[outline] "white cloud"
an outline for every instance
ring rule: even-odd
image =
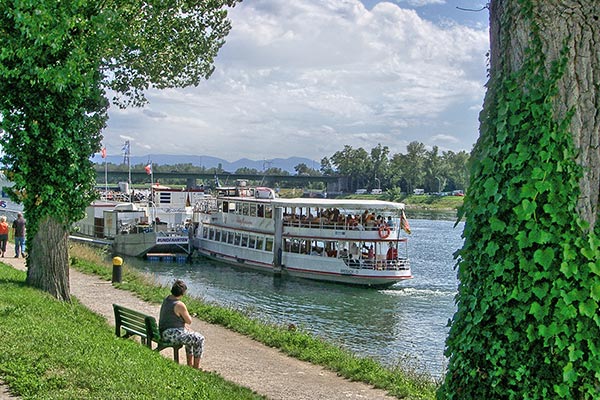
[[[457,151],[470,149],[477,136],[477,104],[482,104],[485,75],[485,57],[488,47],[488,35],[486,29],[476,30],[455,23],[439,26],[420,17],[416,11],[383,1],[367,10],[359,0],[297,0],[285,3],[277,0],[256,0],[240,3],[230,12],[233,28],[216,62],[216,71],[210,79],[193,89],[153,91],[148,95],[150,103],[145,110],[112,110],[104,142],[120,150],[124,134],[132,139],[132,154],[136,146],[157,153],[210,155],[232,160],[245,157],[255,159],[295,156],[303,156],[318,160],[348,145],[369,149],[380,143],[389,147],[394,152],[405,152],[407,143],[415,140]]]
[[[398,0],[396,1],[400,4],[405,3],[411,6],[418,7],[420,7],[433,4],[444,4],[447,2],[444,0]]]

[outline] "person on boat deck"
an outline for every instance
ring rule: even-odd
[[[370,260],[373,260],[375,257],[373,244],[372,246],[371,244],[368,250],[367,258]]]
[[[353,258],[356,259],[360,258],[360,254],[361,255],[359,246],[355,243],[353,241],[350,246],[350,256],[351,254]]]
[[[365,210],[361,216],[360,218],[360,222],[364,224],[366,224],[368,220],[369,214],[368,210]]]
[[[386,223],[386,225],[391,229],[393,229],[393,224],[394,226],[392,219],[391,215],[390,217],[389,215]]]
[[[343,248],[340,252],[340,258],[347,258],[348,256],[348,250],[345,248]]]
[[[181,280],[176,280],[173,284],[171,290],[171,294],[165,298],[160,308],[159,321],[159,330],[161,334],[161,339],[165,342],[184,345],[186,351],[187,365],[199,369],[205,341],[204,336],[197,332],[192,331],[189,326],[192,322],[192,318],[187,309],[186,305],[181,300],[187,289],[186,284]]]
[[[386,254],[386,259],[389,260],[396,260],[398,256],[398,253],[396,248],[390,243],[390,246]]]
[[[370,230],[374,230],[376,229],[375,214],[376,213],[372,213],[367,216],[366,225],[367,229]]]

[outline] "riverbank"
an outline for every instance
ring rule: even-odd
[[[404,198],[400,201],[404,202],[407,210],[423,210],[452,211],[456,212],[463,204],[464,196],[448,196],[426,195],[412,195]]]
[[[265,346],[245,336],[234,333],[220,326],[195,319],[193,328],[204,333],[207,338],[207,349],[202,365],[207,371],[214,371],[228,380],[250,388],[259,393],[273,399],[349,399],[355,398],[392,399],[384,391],[375,389],[369,385],[350,381],[341,377],[337,373],[319,366],[307,363],[288,357],[273,347],[275,343]],[[118,303],[141,311],[151,315],[158,315],[158,306],[155,299],[164,297],[167,289],[141,282],[128,271],[124,271],[122,284],[118,285],[121,289],[116,288],[109,283],[111,269],[105,265],[93,265],[74,261],[81,269],[96,270],[103,278],[84,274],[71,268],[71,291],[77,300],[93,311],[103,316],[112,324],[112,303]],[[418,389],[404,378],[395,391],[396,396],[403,398],[425,399],[434,397],[434,384],[424,385]],[[210,306],[200,306],[192,299],[185,299],[191,310],[211,319],[226,318],[226,312],[210,312]],[[363,379],[374,379],[366,375],[373,373],[368,360],[358,360],[354,364],[345,359],[346,367],[353,368],[358,375],[363,374]],[[303,335],[292,330],[280,333],[291,342],[296,341],[296,346],[311,349],[310,340]],[[244,317],[231,312],[229,321],[210,321],[217,323],[232,325]],[[323,359],[329,356],[330,348],[322,345],[315,356]],[[274,335],[272,327],[262,327],[264,335]],[[23,259],[7,259],[7,261],[20,261]],[[135,289],[137,296],[129,291]],[[275,340],[284,340],[275,336]],[[221,398],[219,397],[200,397],[204,398]],[[171,357],[169,350],[166,356]],[[258,333],[250,332],[252,336]]]

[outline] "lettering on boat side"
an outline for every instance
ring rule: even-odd
[[[352,275],[355,273],[352,270],[348,269],[341,269],[340,272],[341,274],[348,275]]]
[[[189,241],[187,237],[157,237],[156,240],[156,244],[188,244]]]

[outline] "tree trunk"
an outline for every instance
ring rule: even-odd
[[[590,223],[590,230],[600,230],[597,224],[599,213],[598,205],[600,192],[600,17],[600,3],[596,0],[531,0],[534,21],[540,29],[543,51],[546,56],[548,71],[552,62],[561,58],[561,52],[566,47],[568,52],[566,70],[558,84],[559,93],[555,100],[555,115],[558,121],[566,117],[568,111],[573,111],[570,128],[575,146],[579,151],[577,161],[584,169],[584,175],[580,182],[580,191],[578,206],[578,212],[581,218]],[[490,17],[490,40],[491,44],[490,65],[490,77],[505,76],[521,68],[525,55],[525,51],[530,43],[531,23],[523,15],[522,2],[511,0],[491,0]]]
[[[600,85],[600,3],[596,0],[491,0],[490,5],[490,77],[480,121],[480,137],[473,151],[470,186],[463,207],[465,219],[463,248],[457,252],[459,286],[456,298],[457,311],[453,318],[447,341],[448,371],[438,395],[445,399],[529,398],[541,400],[551,398],[586,399],[597,398],[600,366],[599,339],[600,285],[598,235],[598,205],[600,162],[600,97],[597,92]]]
[[[34,237],[32,243],[28,244],[28,255],[27,264],[28,270],[27,279],[27,283],[32,286],[48,292],[59,300],[70,301],[69,271],[68,248],[68,232],[64,225],[60,224],[49,216],[42,220]]]

